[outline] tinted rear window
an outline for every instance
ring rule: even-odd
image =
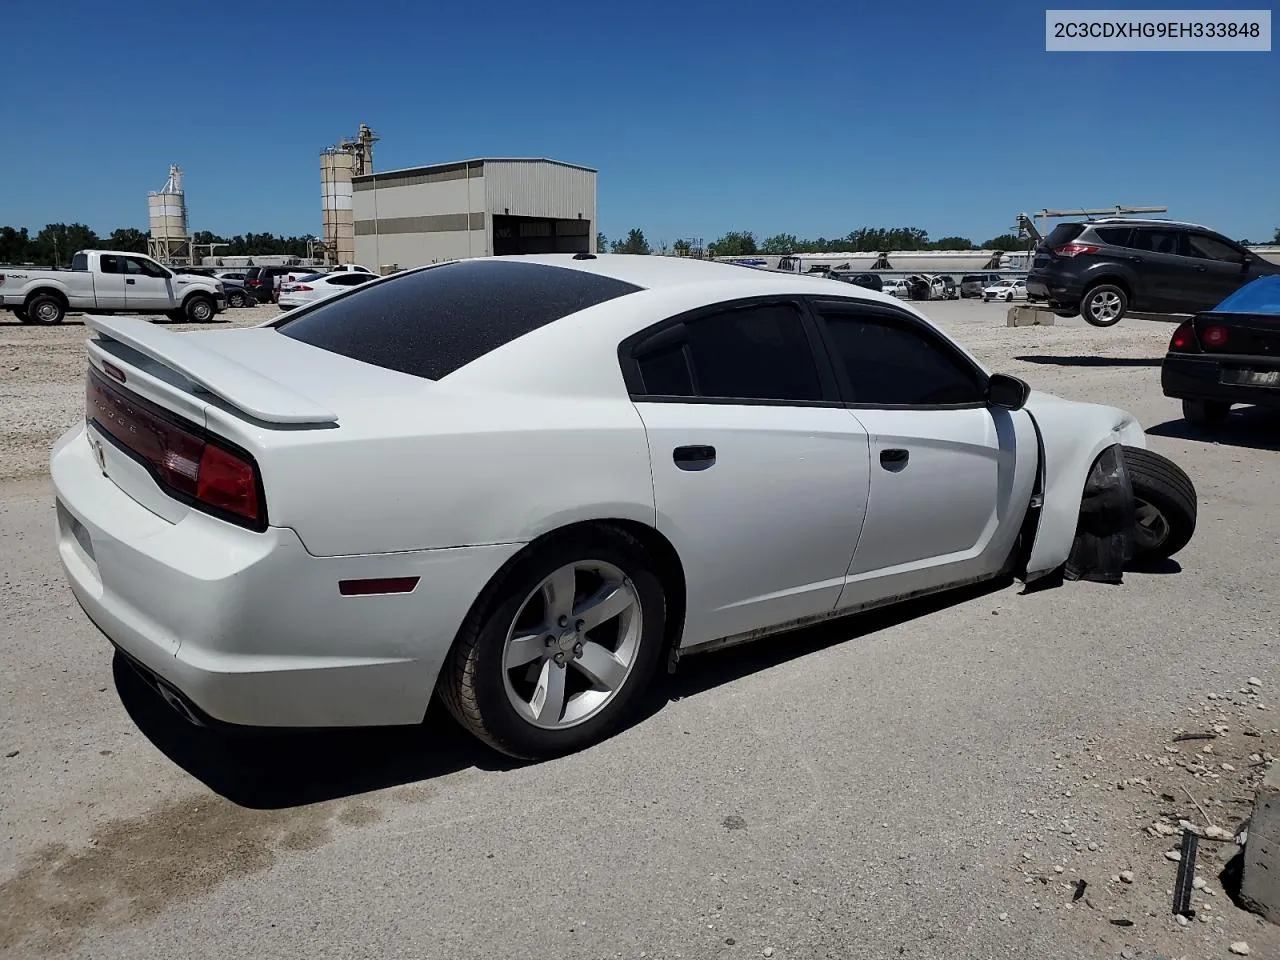
[[[1050,247],[1054,247],[1068,243],[1074,240],[1083,232],[1085,225],[1081,223],[1063,223],[1056,226],[1045,239],[1044,243]]]
[[[434,381],[523,335],[570,314],[641,289],[635,285],[573,269],[522,262],[475,259],[433,267],[355,289],[355,293],[319,305],[277,325],[281,332],[293,339],[363,362]]]
[[[1105,244],[1116,246],[1126,246],[1130,232],[1130,227],[1100,227],[1095,229],[1095,233]]]

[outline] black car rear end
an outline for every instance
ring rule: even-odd
[[[1280,277],[1267,277],[1241,289],[1211,311],[1201,313],[1178,327],[1171,339],[1161,373],[1162,390],[1166,396],[1183,401],[1184,417],[1195,422],[1213,424],[1223,421],[1234,403],[1280,408]]]

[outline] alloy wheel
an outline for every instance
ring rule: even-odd
[[[621,569],[603,561],[585,560],[559,567],[527,596],[509,629],[503,648],[503,680],[509,703],[523,720],[541,729],[556,730],[576,726],[598,714],[624,687],[636,662],[642,635],[642,610],[637,589]]]

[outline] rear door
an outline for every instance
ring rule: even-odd
[[[1171,226],[1135,226],[1126,253],[1136,275],[1136,287],[1131,308],[1164,312],[1189,312],[1196,308],[1187,306],[1196,299],[1195,288],[1198,284],[1200,275],[1195,270],[1195,264],[1182,254],[1182,241],[1179,229]]]
[[[986,402],[987,375],[935,329],[904,311],[877,304],[821,300],[814,303],[844,397],[869,437],[870,469],[869,499],[864,527],[839,600],[841,609],[990,576],[999,573],[1009,559],[1033,489],[1038,461],[1036,430],[1027,412],[989,408]]]
[[[126,308],[126,278],[121,257],[109,254],[102,254],[98,260],[98,270],[92,275],[96,306],[103,310],[122,310]]]
[[[840,403],[830,367],[819,353],[812,322],[796,301],[754,300],[697,312],[654,327],[622,344],[629,389],[648,433],[658,528],[680,552],[687,580],[686,646],[827,613],[833,609],[863,524],[869,480],[868,441],[865,429]]]

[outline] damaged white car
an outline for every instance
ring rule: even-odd
[[[172,705],[196,723],[275,727],[417,724],[437,694],[461,724],[497,749],[519,757],[543,757],[588,746],[626,722],[655,673],[687,653],[1009,574],[1030,582],[1056,574],[1116,581],[1127,564],[1165,559],[1188,543],[1196,523],[1195,489],[1179,467],[1147,450],[1141,426],[1122,410],[1036,394],[1017,378],[990,373],[914,308],[871,289],[681,258],[576,255],[483,258],[435,265],[376,280],[256,328],[178,333],[133,318],[91,318],[86,418],[58,441],[52,455],[60,558],[76,598],[110,641]]]

